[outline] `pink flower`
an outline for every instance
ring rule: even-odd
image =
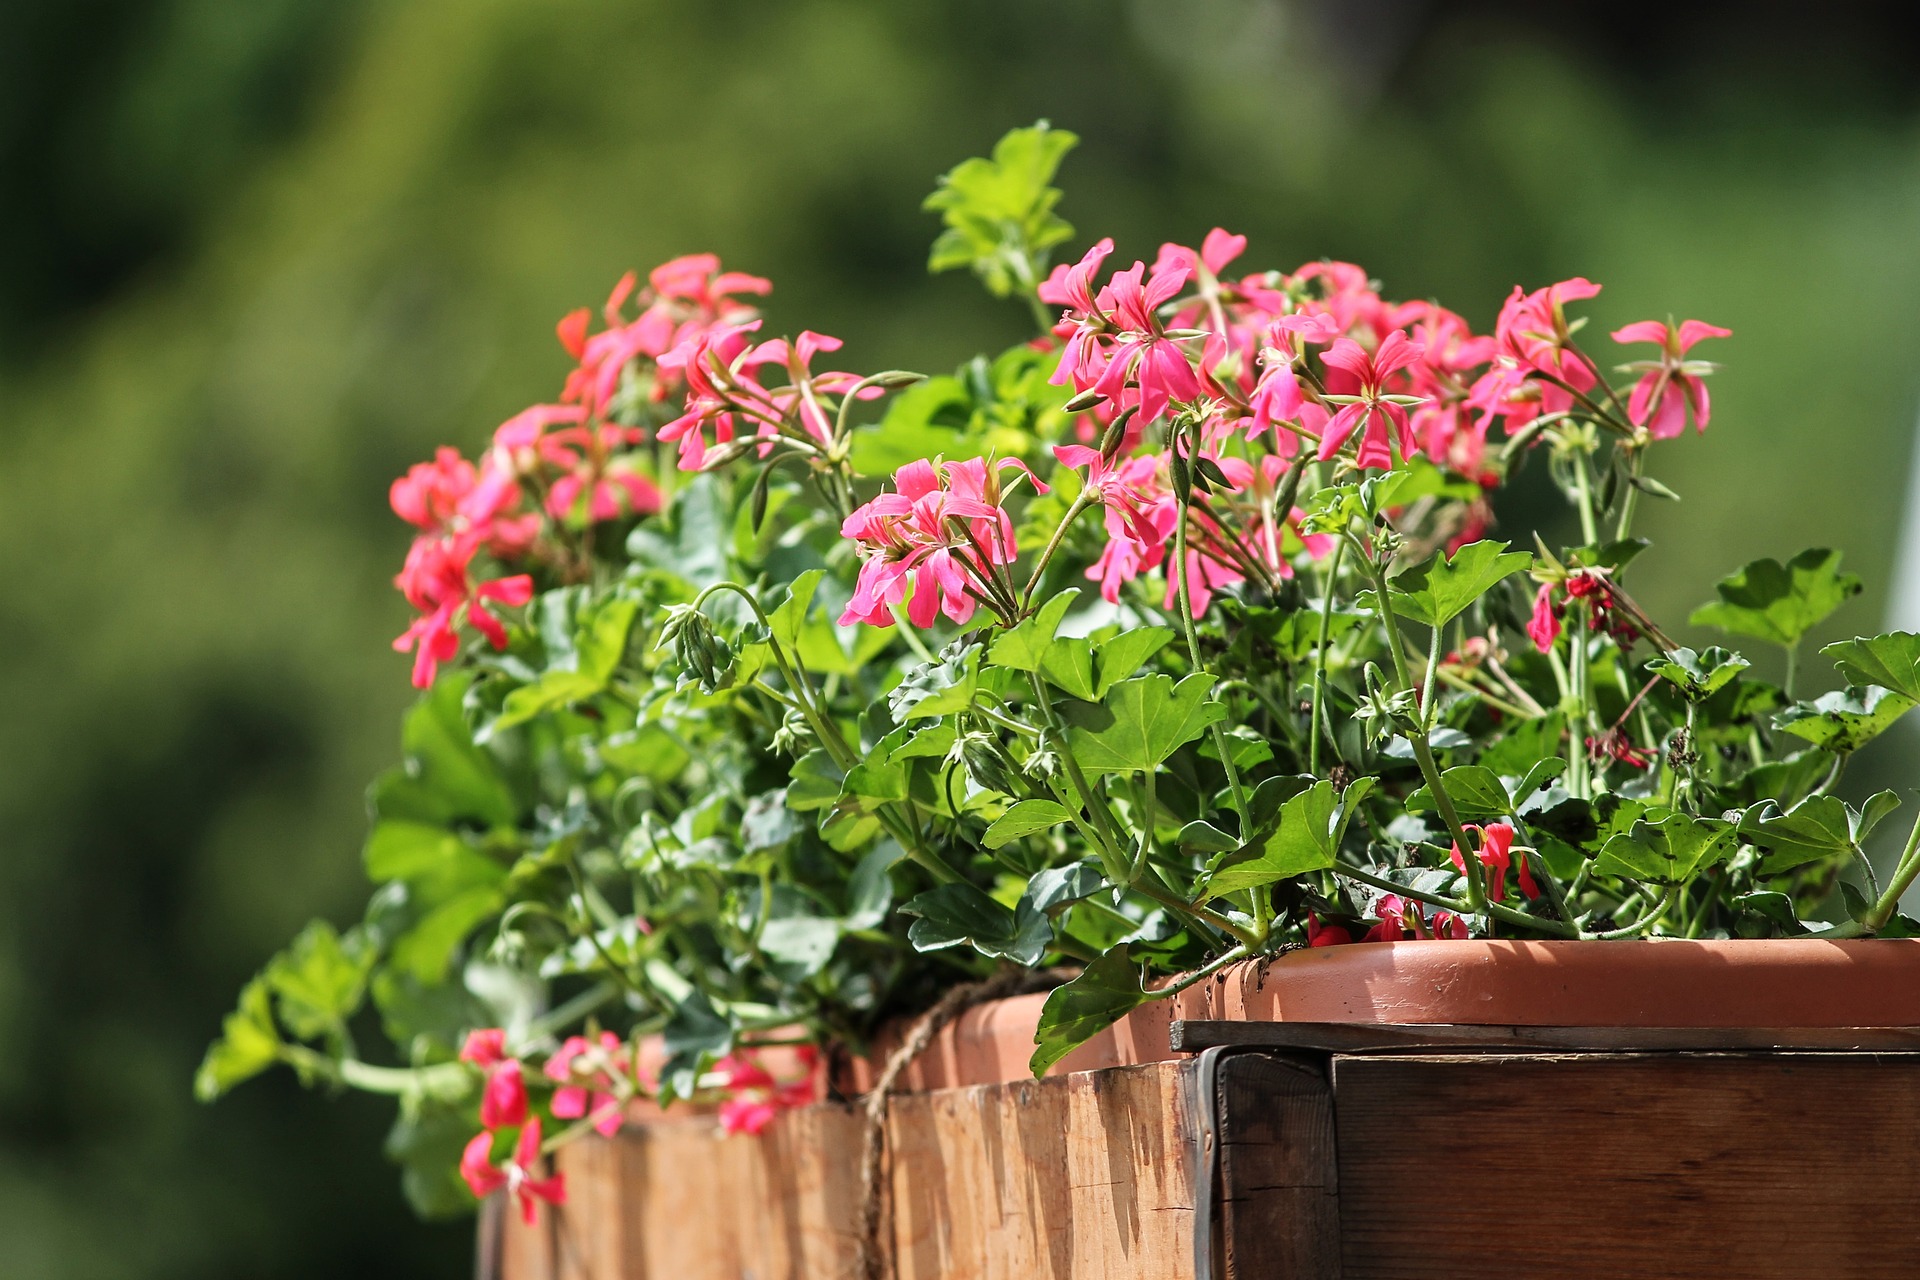
[[[522,497],[511,470],[503,470],[491,455],[477,468],[454,449],[442,446],[432,462],[416,464],[390,486],[390,505],[397,516],[429,534],[457,534],[475,530],[489,553],[500,559],[523,555],[539,532],[539,517],[535,514],[512,516]]]
[[[1054,453],[1060,463],[1071,468],[1088,468],[1084,491],[1105,508],[1109,537],[1124,537],[1145,545],[1161,544],[1172,535],[1173,506],[1141,483],[1140,469],[1132,464],[1142,459],[1131,459],[1119,464],[1109,463],[1097,449],[1080,446],[1055,446]]]
[[[1243,253],[1247,244],[1247,236],[1230,233],[1216,226],[1206,236],[1199,252],[1181,245],[1166,242],[1161,245],[1152,270],[1157,274],[1172,267],[1181,267],[1196,275],[1204,271],[1206,275],[1218,278],[1227,265]]]
[[[1375,905],[1374,910],[1379,923],[1363,937],[1362,942],[1386,942],[1416,939],[1466,938],[1468,934],[1466,922],[1455,913],[1439,911],[1428,921],[1419,902],[1396,894],[1382,895]]]
[[[614,1091],[616,1079],[626,1077],[630,1069],[622,1041],[612,1033],[601,1031],[597,1044],[577,1035],[568,1038],[543,1066],[543,1073],[558,1084],[550,1106],[554,1117],[565,1119],[591,1118],[593,1127],[604,1136],[612,1136],[621,1127],[622,1109],[620,1098]]]
[[[1536,593],[1531,615],[1526,628],[1529,637],[1539,652],[1546,653],[1552,648],[1561,631],[1561,625],[1553,600],[1554,585],[1550,583],[1543,583]]]
[[[627,367],[638,358],[657,360],[715,325],[738,325],[753,319],[754,310],[731,295],[746,293],[763,295],[771,291],[771,284],[762,278],[721,270],[718,258],[711,254],[697,254],[675,259],[652,270],[639,317],[628,323],[622,313],[638,282],[630,271],[615,286],[602,311],[608,328],[588,337],[590,317],[584,308],[567,315],[556,328],[562,345],[580,364],[568,379],[561,400],[581,406],[592,419],[603,417]],[[655,401],[666,399],[675,381],[672,371],[658,368],[650,394]]]
[[[1517,286],[1503,307],[1496,323],[1495,336],[1502,352],[1527,369],[1549,375],[1583,393],[1595,384],[1595,375],[1587,363],[1573,354],[1569,327],[1563,310],[1566,302],[1593,298],[1602,288],[1583,278],[1575,278],[1527,293]]]
[[[909,582],[914,589],[907,613],[914,627],[929,628],[941,612],[958,625],[969,620],[995,567],[1011,563],[1016,554],[1012,521],[1001,505],[999,472],[1011,466],[1032,480],[1031,472],[1016,459],[1001,459],[991,467],[982,459],[954,462],[918,461],[896,471],[894,493],[884,493],[857,509],[843,523],[841,535],[857,543],[862,565],[853,595],[839,621],[842,626],[857,621],[879,626],[893,625],[893,608],[904,600]]]
[[[1298,419],[1305,403],[1293,365],[1298,352],[1296,343],[1325,344],[1340,336],[1336,322],[1324,313],[1298,313],[1275,318],[1268,327],[1262,357],[1262,371],[1248,401],[1253,413],[1247,434],[1256,440],[1270,428],[1275,434],[1275,447],[1281,456],[1291,458],[1298,450],[1298,436],[1286,424]]]
[[[541,1124],[535,1117],[522,1128],[512,1159],[504,1167],[493,1164],[491,1154],[494,1135],[488,1131],[476,1135],[465,1148],[460,1164],[460,1173],[476,1198],[485,1198],[503,1187],[519,1200],[524,1221],[530,1225],[536,1220],[537,1200],[558,1206],[566,1202],[565,1176],[557,1173],[550,1178],[540,1179],[537,1171],[541,1156]]]
[[[1362,435],[1356,458],[1359,467],[1385,469],[1393,465],[1394,443],[1403,458],[1416,449],[1405,407],[1387,392],[1387,379],[1418,361],[1425,349],[1397,329],[1389,332],[1371,355],[1351,338],[1337,338],[1322,359],[1329,368],[1329,397],[1342,405],[1323,431],[1317,456],[1323,461],[1332,457],[1357,430]],[[1389,426],[1395,432],[1394,440],[1388,439]]]
[[[733,1054],[716,1064],[714,1073],[721,1078],[720,1086],[732,1094],[719,1108],[719,1119],[723,1131],[729,1134],[758,1135],[781,1111],[807,1105],[817,1099],[816,1077],[819,1060],[817,1050],[809,1044],[796,1050],[805,1075],[782,1083],[764,1068],[750,1050]]]
[[[716,444],[730,443],[744,423],[762,440],[758,451],[764,458],[783,435],[812,446],[829,444],[833,426],[821,397],[850,394],[861,379],[848,372],[813,373],[810,362],[817,353],[837,351],[843,344],[836,338],[804,330],[792,343],[780,338],[749,346],[746,336],[759,327],[758,320],[738,327],[718,326],[703,330],[659,359],[661,369],[682,374],[689,388],[683,415],[660,429],[659,439],[680,442],[679,468],[698,471],[707,465],[705,431],[711,426]],[[761,371],[771,366],[785,371],[785,383],[768,386]],[[884,394],[880,387],[865,387],[856,394],[863,400]]]
[[[1121,329],[1115,340],[1112,356],[1094,387],[1116,404],[1130,404],[1129,383],[1133,387],[1144,423],[1161,418],[1171,400],[1190,401],[1200,397],[1201,387],[1187,353],[1166,334],[1155,314],[1159,307],[1177,295],[1190,276],[1185,266],[1170,266],[1144,283],[1145,265],[1137,261],[1130,269],[1115,274],[1099,297],[1112,311],[1112,322]]]
[[[490,1130],[518,1126],[525,1122],[528,1111],[528,1101],[520,1061],[509,1058],[489,1068],[480,1104],[481,1125]]]
[[[470,1030],[458,1056],[460,1060],[484,1069],[497,1065],[506,1059],[504,1030],[496,1028]]]
[[[418,689],[431,686],[440,663],[452,660],[459,652],[458,624],[463,621],[485,636],[495,649],[504,649],[509,641],[503,624],[488,610],[489,603],[517,607],[527,604],[533,593],[532,578],[523,574],[474,584],[469,569],[479,545],[480,533],[471,531],[451,537],[417,537],[395,584],[422,615],[392,644],[396,651],[416,653],[412,681]]]
[[[1686,353],[1701,339],[1730,337],[1732,330],[1689,319],[1678,326],[1656,321],[1636,322],[1612,333],[1614,341],[1624,344],[1648,342],[1660,344],[1663,356],[1657,361],[1634,362],[1628,369],[1643,372],[1630,393],[1628,413],[1635,425],[1646,427],[1654,439],[1670,439],[1683,433],[1689,405],[1697,432],[1704,432],[1710,419],[1710,401],[1703,377],[1714,370],[1711,363],[1685,360]]]
[[[1111,328],[1093,293],[1091,278],[1114,247],[1111,238],[1102,238],[1073,266],[1059,265],[1037,291],[1041,301],[1072,308],[1053,332],[1066,341],[1062,357],[1050,380],[1053,385],[1072,385],[1079,391],[1096,384],[1105,370],[1108,360],[1105,347]]]

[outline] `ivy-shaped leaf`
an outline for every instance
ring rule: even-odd
[[[1462,547],[1449,558],[1441,554],[1394,577],[1388,584],[1394,610],[1399,616],[1431,626],[1443,626],[1459,615],[1501,580],[1532,565],[1531,554],[1505,551],[1508,543],[1482,540]],[[1355,602],[1366,608],[1379,608],[1373,592],[1362,593]]]
[[[1183,745],[1226,716],[1225,706],[1208,698],[1215,680],[1208,674],[1194,672],[1176,684],[1169,675],[1153,674],[1116,683],[1100,704],[1072,707],[1067,738],[1081,768],[1089,773],[1130,772],[1154,769]]]
[[[1711,696],[1751,665],[1743,656],[1719,647],[1711,647],[1697,654],[1693,649],[1681,647],[1647,663],[1646,670],[1673,683],[1689,701],[1699,702]]]
[[[1856,686],[1828,693],[1811,702],[1799,702],[1774,716],[1775,726],[1836,754],[1849,754],[1880,734],[1916,705],[1916,700],[1879,686]]]
[[[1262,839],[1245,847],[1243,855],[1224,858],[1205,883],[1204,897],[1212,898],[1243,889],[1261,887],[1299,874],[1331,868],[1351,817],[1376,784],[1372,776],[1356,778],[1343,793],[1337,793],[1331,781],[1321,780],[1282,804],[1276,827]]]
[[[1064,615],[1080,594],[1078,588],[1068,588],[1051,597],[1034,615],[1024,619],[995,639],[989,648],[986,659],[989,664],[1032,673],[1040,671],[1042,661],[1048,649],[1053,645],[1056,632]]]
[[[928,269],[933,272],[970,267],[996,296],[1006,297],[1017,288],[1028,288],[1043,271],[1043,251],[1071,237],[1073,228],[1053,212],[1062,193],[1050,184],[1062,159],[1078,142],[1077,136],[1041,121],[1032,127],[1010,131],[995,145],[991,159],[972,157],[945,174],[922,207],[940,212],[946,228],[933,244]]]
[[[311,922],[290,945],[269,963],[262,975],[278,1001],[280,1020],[296,1037],[315,1040],[323,1035],[339,1036],[346,1021],[360,1008],[377,951],[356,930],[343,937],[324,920]]]
[[[1678,884],[1688,881],[1699,872],[1730,856],[1738,846],[1738,834],[1733,824],[1720,819],[1700,818],[1674,811],[1656,822],[1636,821],[1630,830],[1606,840],[1594,865],[1596,875],[1620,876],[1651,883]]]
[[[917,951],[927,952],[965,945],[989,957],[1010,959],[1030,967],[1038,962],[1053,934],[1045,914],[1023,918],[970,883],[944,884],[915,896],[898,909],[904,914],[917,917],[909,929],[908,939]]]
[[[1028,799],[1014,804],[999,818],[990,825],[984,838],[984,845],[990,849],[998,849],[1015,840],[1057,827],[1072,820],[1073,814],[1065,806],[1053,801],[1041,799]]]
[[[243,988],[236,1009],[224,1019],[222,1037],[209,1048],[196,1075],[194,1089],[196,1097],[203,1102],[211,1102],[240,1083],[278,1062],[281,1042],[273,1020],[268,989],[264,978],[255,978]]]
[[[1839,571],[1840,552],[1816,547],[1802,552],[1784,565],[1772,559],[1757,559],[1715,585],[1719,599],[1696,609],[1689,619],[1693,625],[1705,625],[1791,647],[1805,634],[1863,588],[1859,577]]]
[[[1857,638],[1823,646],[1820,652],[1833,660],[1844,678],[1856,685],[1879,685],[1920,703],[1920,635],[1908,632],[1893,632],[1869,638]]]
[[[1123,943],[1105,952],[1072,981],[1054,990],[1045,1001],[1035,1036],[1036,1049],[1029,1062],[1036,1078],[1081,1044],[1150,998],[1142,984],[1140,967],[1131,957],[1129,946]]]
[[[1762,875],[1780,874],[1811,863],[1846,857],[1863,857],[1861,845],[1874,826],[1899,804],[1896,794],[1885,790],[1870,798],[1862,810],[1856,810],[1832,795],[1812,796],[1784,812],[1769,800],[1746,812],[1739,823],[1739,834],[1765,853],[1760,869]]]
[[[1494,820],[1511,814],[1515,803],[1500,776],[1484,765],[1463,765],[1444,770],[1440,780],[1462,822],[1480,822]],[[1430,788],[1423,786],[1407,797],[1406,808],[1415,811],[1437,811],[1438,805]]]

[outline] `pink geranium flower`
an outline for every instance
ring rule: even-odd
[[[506,1060],[505,1045],[505,1030],[497,1028],[470,1030],[458,1055],[460,1061],[467,1062],[484,1070],[492,1067]]]
[[[1552,648],[1561,631],[1561,623],[1553,600],[1554,584],[1544,583],[1537,590],[1531,614],[1526,629],[1528,636],[1539,652],[1546,653]]]
[[[518,1199],[524,1221],[530,1225],[536,1220],[538,1200],[557,1206],[566,1202],[564,1174],[541,1179],[537,1170],[541,1159],[541,1124],[535,1117],[522,1128],[512,1158],[503,1166],[494,1165],[491,1153],[495,1135],[483,1131],[469,1142],[462,1155],[460,1173],[476,1198],[484,1198],[503,1188]]]
[[[1481,836],[1482,847],[1475,856],[1487,871],[1487,889],[1489,900],[1499,902],[1504,898],[1506,872],[1514,860],[1513,847],[1516,832],[1512,824],[1497,821],[1484,827],[1468,824],[1463,830]],[[1522,893],[1530,900],[1540,897],[1540,891],[1531,874],[1524,852],[1519,856],[1517,870]],[[1450,857],[1456,869],[1465,874],[1465,862],[1458,844],[1452,846]]]
[[[616,1083],[629,1075],[630,1065],[622,1041],[611,1032],[601,1032],[596,1043],[578,1035],[569,1037],[544,1065],[543,1073],[558,1084],[551,1103],[552,1115],[563,1120],[590,1117],[593,1127],[604,1136],[612,1136],[622,1125],[622,1106]]]
[[[1044,493],[1045,488],[1018,459],[1002,459],[991,465],[979,458],[955,462],[917,461],[896,472],[894,492],[882,494],[853,512],[843,523],[842,534],[857,544],[862,563],[854,593],[840,619],[841,626],[857,621],[879,626],[893,625],[893,609],[904,601],[909,584],[913,588],[907,614],[914,627],[930,627],[941,612],[957,624],[968,622],[995,567],[1011,563],[1016,555],[1013,524],[1001,503],[1003,495],[999,472],[1014,468]]]
[[[1729,337],[1732,330],[1689,319],[1677,326],[1657,321],[1645,321],[1627,325],[1610,335],[1621,344],[1648,342],[1661,345],[1661,359],[1632,363],[1625,368],[1642,373],[1629,395],[1628,415],[1635,425],[1644,426],[1655,439],[1670,439],[1684,432],[1689,406],[1697,432],[1704,432],[1710,419],[1710,400],[1703,378],[1715,368],[1711,363],[1685,359],[1692,346],[1703,339]]]
[[[750,1050],[736,1053],[721,1060],[714,1068],[721,1087],[732,1095],[718,1108],[721,1128],[728,1134],[758,1135],[781,1111],[811,1104],[818,1096],[817,1073],[818,1051],[808,1044],[795,1051],[805,1074],[785,1081],[778,1080]]]
[[[1337,338],[1322,359],[1329,368],[1329,399],[1341,405],[1323,431],[1317,456],[1322,460],[1332,458],[1356,431],[1361,437],[1355,460],[1360,467],[1386,469],[1393,464],[1395,444],[1401,457],[1410,456],[1417,446],[1410,429],[1406,406],[1388,388],[1388,379],[1419,360],[1425,349],[1398,329],[1389,332],[1372,354],[1350,338]]]
[[[415,652],[413,683],[418,689],[431,686],[440,664],[455,658],[459,649],[458,627],[463,621],[485,636],[495,649],[504,649],[509,641],[503,624],[490,612],[489,605],[524,606],[533,596],[532,578],[525,574],[475,583],[471,574],[471,562],[480,545],[480,533],[471,531],[451,537],[417,537],[395,584],[421,615],[392,645],[398,652]]]

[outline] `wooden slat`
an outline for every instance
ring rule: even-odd
[[[1218,1223],[1222,1269],[1227,1280],[1340,1280],[1339,1204],[1332,1094],[1324,1063],[1262,1052],[1242,1052],[1223,1057],[1215,1070],[1214,1099],[1219,1156],[1212,1207]]]
[[[1182,1084],[1192,1064],[1169,1062],[1050,1079],[898,1096],[890,1102],[888,1179],[897,1275],[903,1280],[1109,1280],[1174,1280],[1192,1274],[1195,1181],[1200,1172]],[[628,1127],[611,1140],[589,1138],[563,1148],[558,1161],[568,1179],[568,1205],[557,1211],[543,1207],[540,1227],[505,1231],[503,1280],[831,1280],[856,1274],[861,1122],[849,1107],[822,1104],[783,1114],[759,1137],[722,1138],[710,1117],[666,1118]]]
[[[1216,1047],[1269,1048],[1337,1053],[1455,1049],[1499,1049],[1607,1052],[1759,1050],[1855,1052],[1920,1052],[1920,1028],[1863,1028],[1575,1027],[1455,1024],[1371,1024],[1308,1022],[1253,1022],[1192,1019],[1173,1021],[1170,1035],[1174,1050],[1188,1054]]]
[[[1914,1225],[1920,1214],[1920,1061],[1904,1055],[1529,1055],[1344,1056],[1334,1060],[1345,1280],[1551,1276],[1563,1280],[1691,1280],[1695,1277],[1889,1279],[1915,1276]]]

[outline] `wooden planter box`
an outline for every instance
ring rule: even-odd
[[[897,1277],[1152,1277],[1914,1277],[1920,1259],[1920,941],[1784,942],[1515,943],[1423,942],[1329,948],[1242,967],[1131,1017],[1036,1082],[1023,1072],[1042,996],[976,1008],[940,1035],[888,1106],[887,1221]],[[855,1108],[829,1103],[782,1115],[760,1138],[717,1138],[711,1117],[665,1115],[562,1151],[571,1200],[530,1229],[497,1209],[482,1217],[481,1273],[509,1280],[754,1280],[857,1276],[861,1131]]]

